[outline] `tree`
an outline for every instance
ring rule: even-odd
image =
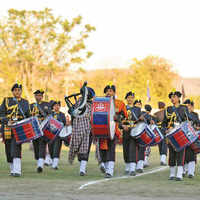
[[[7,17],[0,20],[0,65],[4,67],[0,67],[0,77],[4,79],[6,85],[10,85],[13,80],[23,82],[24,91],[25,95],[28,99],[32,99],[32,92],[36,89],[45,87],[48,93],[51,92],[51,85],[63,86],[63,90],[68,79],[60,74],[66,75],[69,67],[83,62],[91,56],[93,52],[87,51],[85,42],[92,31],[96,31],[94,27],[89,24],[82,25],[82,16],[74,17],[71,22],[70,20],[59,17],[55,17],[50,9],[47,8],[40,11],[32,11],[9,9]]]

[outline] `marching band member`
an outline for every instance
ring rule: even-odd
[[[177,125],[185,121],[190,117],[188,109],[185,105],[181,105],[180,103],[180,99],[182,95],[181,92],[177,91],[173,90],[175,91],[170,92],[168,96],[170,98],[173,105],[166,108],[164,115],[164,119],[162,125],[163,128],[167,129],[166,132],[167,133]],[[185,155],[185,149],[181,150],[180,152],[176,152],[170,143],[168,144],[169,152],[169,159],[170,173],[169,180],[175,180],[179,181],[183,180],[183,170]],[[176,164],[177,166],[177,176],[176,173]]]
[[[62,139],[57,136],[53,141],[48,144],[49,150],[50,155],[52,160],[52,168],[56,170],[58,169],[58,166],[60,155],[62,144]],[[60,111],[61,103],[60,101],[54,101],[51,105],[52,112],[52,116],[57,120],[63,123],[64,127],[66,124],[66,118],[64,113]]]
[[[195,169],[196,155],[193,150],[192,150],[190,146],[188,146],[187,148],[186,146],[185,161],[185,162],[188,168],[188,176],[189,178],[193,178],[194,177]],[[184,104],[187,105],[191,118],[191,120],[193,127],[197,130],[199,130],[200,128],[200,123],[198,113],[194,112],[194,102],[192,100],[188,99],[186,100],[185,100]],[[185,176],[185,173],[184,174]]]
[[[161,131],[164,136],[165,134],[163,130],[161,124],[162,126],[162,121],[164,120],[165,104],[164,102],[158,102],[158,105],[159,111],[157,111],[154,115],[157,121],[157,125],[158,127]],[[167,148],[166,139],[164,139],[158,144],[160,156],[160,165],[165,166],[166,164],[167,152]]]
[[[129,125],[129,129],[127,130],[123,130],[123,153],[125,164],[125,173],[126,175],[135,176],[136,174],[136,164],[137,160],[136,151],[136,142],[130,135],[131,128],[134,126],[134,122],[137,120],[133,121],[132,111],[135,115],[139,117],[141,114],[141,109],[137,107],[134,106],[134,100],[135,96],[134,92],[131,91],[126,94],[125,98],[127,101],[127,107],[126,105],[128,115],[128,119],[127,121]]]
[[[40,123],[44,120],[47,115],[51,113],[49,105],[49,103],[43,100],[44,91],[42,90],[36,90],[34,93],[34,95],[36,102],[31,104],[30,107],[32,116],[37,116]],[[45,155],[46,155],[46,150],[47,142],[43,136],[34,140],[33,141],[34,156],[37,161],[37,172],[40,173],[43,171]]]
[[[152,124],[156,123],[156,122],[155,118],[151,115],[152,107],[148,104],[146,104],[144,108],[145,108],[145,111],[142,111],[142,115],[143,115],[145,120],[147,124]],[[144,155],[145,153],[144,164],[144,168],[149,166],[149,159],[150,153],[151,151],[150,146],[148,146],[145,148],[145,152]]]
[[[21,154],[22,148],[21,144],[17,144],[14,136],[10,127],[9,126],[16,122],[26,118],[30,117],[30,114],[29,105],[28,101],[22,98],[21,99],[22,89],[22,85],[18,83],[14,84],[11,90],[13,95],[13,97],[5,97],[0,107],[0,114],[2,125],[3,138],[5,145],[5,150],[8,164],[9,162],[10,164],[10,175],[16,177],[22,176],[21,175]]]
[[[91,88],[87,86],[88,93],[87,97],[87,101],[83,114],[80,115],[75,117],[72,117],[72,133],[70,143],[69,151],[69,155],[68,159],[70,164],[72,164],[76,155],[78,156],[78,159],[80,163],[80,176],[82,176],[86,175],[86,169],[89,156],[90,148],[92,142],[91,129],[91,112],[92,100],[95,95],[95,91]],[[80,97],[76,105],[77,106],[81,103],[81,98]]]
[[[116,137],[113,140],[107,139],[101,139],[99,140],[100,142],[99,148],[101,160],[100,163],[100,167],[101,171],[106,173],[105,178],[110,178],[113,176],[114,172],[115,156],[115,152],[116,142],[115,140],[117,136],[118,139],[120,142],[121,138],[122,135],[119,129],[119,125],[120,124],[116,123],[115,131],[115,135]],[[122,115],[124,118],[128,118],[128,116],[125,104],[121,101],[115,98],[116,87],[114,85],[110,84],[104,88],[104,93],[106,97],[110,97],[114,98],[116,116],[116,119],[121,117]]]
[[[136,143],[136,153],[135,155],[137,159],[136,161],[137,165],[136,166],[136,171],[139,173],[143,173],[144,164],[145,154],[145,149],[147,148],[140,146],[140,145]],[[134,115],[134,114],[137,116],[132,116],[134,117],[133,118],[135,126],[139,121],[144,121],[145,118],[144,117],[142,114],[141,107],[142,109],[142,101],[140,99],[136,99],[134,102],[134,110],[133,108],[132,113]]]

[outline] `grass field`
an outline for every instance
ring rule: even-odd
[[[60,199],[58,200],[67,199],[71,200],[94,199],[103,199],[107,200],[112,198],[116,200],[121,199],[183,199],[200,199],[200,166],[198,162],[195,179],[184,178],[183,182],[170,181],[168,180],[169,170],[159,172],[138,177],[121,179],[115,179],[100,183],[88,186],[82,190],[78,190],[80,186],[90,181],[105,179],[104,178],[103,174],[101,174],[97,165],[97,162],[94,157],[94,152],[91,152],[87,172],[88,170],[87,176],[83,177],[79,177],[79,163],[76,161],[73,165],[69,165],[67,161],[68,151],[66,148],[62,151],[61,160],[59,167],[59,170],[55,171],[49,167],[45,167],[44,173],[40,174],[36,173],[36,162],[33,158],[33,152],[28,149],[28,144],[23,144],[23,159],[22,163],[23,173],[23,177],[16,178],[8,176],[9,168],[5,160],[4,150],[4,146],[2,143],[0,146],[0,200],[15,199],[45,199]],[[121,147],[117,148],[115,173],[115,177],[123,176],[124,170],[124,164],[122,154]],[[148,171],[159,166],[159,155],[156,147],[153,147],[150,160],[151,166],[144,171]]]

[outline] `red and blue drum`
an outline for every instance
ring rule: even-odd
[[[114,139],[115,131],[115,123],[114,119],[115,111],[115,107],[114,103],[113,98],[107,97],[97,97],[93,100],[92,107],[92,114],[91,118],[92,134],[97,138],[110,138],[111,140]]]
[[[159,128],[155,125],[150,125],[150,127],[154,134],[155,135],[154,140],[151,144],[151,146],[153,146],[159,144],[164,138],[163,134],[162,133]]]
[[[48,117],[44,120],[43,120],[41,124],[42,130],[44,134],[44,135],[48,141],[51,141],[55,139],[58,134],[59,136],[59,134],[61,131],[63,127],[63,124],[51,116]]]
[[[143,122],[141,122],[137,124],[136,127],[132,128],[131,131],[130,135],[134,138],[135,138],[137,143],[141,146],[145,147],[151,144],[154,140],[155,136],[153,132],[150,127],[151,126],[149,126],[145,123]]]
[[[13,124],[11,128],[15,138],[16,139],[16,143],[20,144],[21,143],[29,142],[30,141],[38,138],[42,136],[43,134],[42,130],[41,130],[39,122],[37,117],[32,117],[25,119],[15,123],[16,124]]]
[[[178,152],[185,148],[185,147],[190,145],[197,140],[198,136],[196,132],[189,122],[186,121],[172,129],[166,136],[169,140],[170,144],[173,146],[174,150]]]
[[[200,131],[198,131],[197,134],[198,134],[198,138],[195,142],[190,145],[191,148],[194,152],[195,153],[197,154],[200,153]]]

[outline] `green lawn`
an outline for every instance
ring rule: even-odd
[[[193,180],[184,177],[184,181],[180,182],[172,181],[168,181],[169,170],[168,170],[138,177],[116,180],[112,180],[89,186],[81,191],[78,188],[89,181],[104,179],[104,176],[100,172],[96,161],[94,157],[94,152],[91,152],[87,172],[88,170],[87,176],[83,177],[79,177],[79,164],[76,160],[73,165],[69,165],[67,161],[68,152],[66,148],[62,152],[59,170],[55,171],[49,167],[45,167],[44,173],[40,174],[36,173],[36,162],[33,158],[33,152],[28,149],[28,144],[23,144],[23,161],[22,159],[23,176],[18,178],[8,176],[9,168],[5,160],[4,149],[3,143],[1,143],[0,148],[0,199],[6,200],[9,199],[54,199],[58,197],[58,199],[103,199],[111,199],[112,197],[116,199],[129,199],[133,197],[137,199],[150,198],[161,198],[159,197],[167,198],[171,197],[185,199],[190,197],[200,199],[200,168],[198,164],[196,176]],[[115,177],[119,176],[123,176],[124,170],[124,164],[121,149],[121,147],[118,147],[117,158],[115,170]],[[159,166],[159,160],[158,149],[154,147],[151,154],[151,166],[144,171],[146,171]]]

